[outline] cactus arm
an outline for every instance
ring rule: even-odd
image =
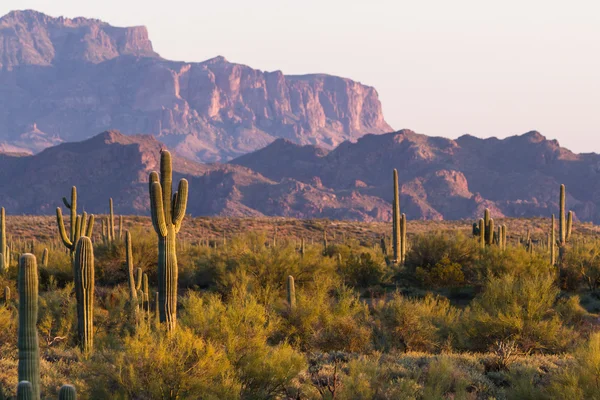
[[[81,236],[85,236],[85,234],[87,226],[87,213],[84,211],[81,218],[81,223],[80,223],[78,236],[81,237]]]
[[[163,201],[163,196],[161,184],[157,182],[153,182],[151,188],[150,198],[151,202],[151,213],[153,225],[155,230],[160,236],[165,237],[167,234],[167,224],[166,224]]]
[[[70,249],[73,247],[73,244],[67,235],[62,214],[62,210],[58,206],[56,212],[56,213],[60,236],[65,246]]]
[[[65,384],[60,389],[58,395],[58,400],[75,400],[77,399],[76,390],[74,386]]]
[[[172,182],[172,165],[170,152],[164,149],[161,153],[161,159],[160,174],[163,204],[164,210],[168,210],[164,215],[164,220],[167,225],[170,225],[172,222],[172,215],[169,211],[171,210]],[[163,236],[167,235],[165,233]]]
[[[90,238],[92,237],[93,230],[95,219],[94,215],[92,214],[90,215],[89,215],[87,224],[86,228],[85,233],[84,235]]]
[[[71,209],[71,205],[69,204],[67,199],[65,198],[67,197],[63,197],[62,200],[63,202],[66,207],[66,208]]]
[[[133,261],[132,248],[131,235],[129,231],[125,232],[126,256],[126,262],[128,271],[129,281],[130,296],[131,300],[137,304],[137,293],[136,286],[134,278],[134,274],[133,267],[134,269]]]
[[[188,192],[188,181],[185,179],[183,179],[179,182],[177,194],[178,192],[177,200],[175,204],[173,216],[173,222],[175,225],[175,230],[177,234],[180,229],[186,210],[187,206]]]
[[[70,238],[73,244],[73,249],[75,246],[77,241],[76,240],[76,234],[77,230],[76,229],[77,207],[77,195],[76,188],[77,187],[73,186],[71,192],[71,205],[70,209],[71,213],[71,234]]]

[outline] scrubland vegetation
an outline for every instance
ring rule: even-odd
[[[566,242],[560,242],[556,265],[551,263],[550,219],[508,221],[505,247],[499,237],[482,246],[481,235],[467,221],[453,224],[452,229],[422,229],[427,223],[407,221],[404,263],[394,263],[393,243],[365,225],[360,235],[325,232],[327,221],[320,221],[319,240],[284,228],[291,221],[263,220],[261,228],[229,234],[187,234],[176,241],[178,276],[176,324],[165,324],[155,292],[160,284],[158,238],[145,219],[124,217],[123,226],[131,234],[131,251],[128,255],[124,232],[110,233],[110,223],[103,224],[102,235],[93,234],[93,310],[86,314],[93,316],[93,346],[85,346],[79,329],[81,292],[75,291],[74,264],[82,262],[83,246],[78,245],[73,259],[59,239],[17,240],[13,235],[12,254],[0,279],[0,286],[8,288],[0,306],[0,394],[6,397],[16,396],[20,344],[17,277],[24,267],[17,264],[18,253],[34,253],[38,261],[39,291],[37,329],[39,340],[40,398],[66,398],[64,383],[74,386],[80,399],[573,399],[600,399],[600,242],[592,235],[593,227],[573,227]],[[183,223],[193,225],[199,221],[187,218]]]

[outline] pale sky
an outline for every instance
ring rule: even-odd
[[[146,25],[156,52],[168,59],[198,62],[221,54],[230,61],[269,71],[281,70],[286,74],[325,73],[347,77],[375,87],[379,93],[386,120],[395,129],[408,128],[420,133],[455,138],[466,133],[481,137],[502,137],[536,130],[576,152],[600,152],[600,0],[506,0],[502,1],[480,0],[305,0],[299,1],[277,0],[171,0],[167,1],[113,0],[93,1],[71,0],[0,0],[0,15],[15,9],[33,9],[55,16],[98,18],[116,26]]]

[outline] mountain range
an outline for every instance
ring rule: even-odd
[[[322,74],[294,76],[284,75],[281,71],[265,72],[230,62],[221,56],[202,62],[184,62],[165,60],[154,51],[146,27],[117,28],[99,20],[83,18],[54,18],[32,10],[10,12],[0,20],[0,150],[34,153],[64,141],[81,141],[105,130],[117,129],[126,134],[152,134],[187,158],[203,162],[226,161],[263,147],[280,137],[299,144],[312,144],[331,149],[346,140],[354,140],[367,133],[383,133],[393,131],[384,119],[376,90],[348,79]]]
[[[558,191],[560,182],[567,185],[567,204],[580,221],[600,222],[600,154],[575,154],[535,131],[501,140],[463,136],[455,140],[433,137],[403,130],[382,135],[366,135],[355,142],[346,141],[332,150],[310,145],[301,146],[281,138],[262,149],[237,158],[229,163],[202,164],[174,153],[174,180],[184,177],[190,181],[188,212],[192,215],[249,216],[282,216],[302,218],[324,218],[369,221],[387,221],[391,219],[392,169],[398,168],[401,187],[401,208],[409,219],[477,219],[490,207],[493,217],[519,217],[548,216],[558,212]],[[122,214],[147,214],[149,209],[147,186],[148,172],[159,169],[159,153],[166,146],[151,135],[124,135],[116,131],[107,131],[81,142],[63,143],[46,149],[38,154],[0,153],[0,203],[12,214],[52,214],[72,185],[78,186],[80,205],[90,213],[107,213],[109,196],[114,199],[116,213]]]

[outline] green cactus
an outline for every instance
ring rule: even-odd
[[[324,252],[326,252],[328,247],[328,242],[327,233],[325,229],[323,232],[323,244]]]
[[[401,221],[400,204],[399,191],[398,174],[397,169],[393,169],[393,192],[392,215],[393,219],[392,230],[392,242],[393,258],[393,262],[397,263],[401,262]]]
[[[494,222],[493,218],[489,218],[489,221],[486,230],[487,235],[486,240],[486,244],[488,245],[492,245],[494,241]]]
[[[566,219],[565,215],[566,199],[566,189],[564,184],[560,184],[559,205],[559,237],[560,245],[563,246],[566,241]]]
[[[93,351],[93,316],[94,294],[95,283],[94,276],[94,261],[93,246],[91,240],[85,236],[81,236],[77,242],[74,262],[75,278],[75,289],[77,297],[78,332],[81,351],[87,356]]]
[[[407,245],[407,219],[405,213],[401,214],[400,237],[400,257],[401,255],[400,261],[403,265],[406,259]]]
[[[129,231],[125,231],[126,262],[128,274],[129,292],[129,303],[132,308],[133,318],[135,319],[137,315],[138,307],[137,291],[134,276],[134,266],[132,250],[132,246],[131,235]]]
[[[143,294],[143,302],[145,302],[147,307],[147,308],[148,313],[150,309],[149,302],[149,288],[148,277],[146,273],[144,273],[143,276],[142,292]]]
[[[160,320],[159,301],[159,292],[155,292],[155,322],[156,326],[159,326],[160,324]]]
[[[5,306],[8,306],[10,302],[11,297],[11,293],[10,288],[11,287],[5,286],[4,291],[4,302]]]
[[[385,235],[381,237],[380,242],[380,248],[384,257],[387,257],[387,248]]]
[[[60,389],[58,395],[58,400],[76,400],[77,398],[76,390],[74,386],[65,384]]]
[[[34,388],[31,382],[23,380],[18,383],[17,387],[16,400],[30,400],[39,399],[39,392],[36,398],[35,395]]]
[[[119,217],[119,239],[120,241],[124,238],[122,238],[123,230],[123,217],[121,214]]]
[[[30,383],[32,392],[32,399],[40,399],[40,364],[39,345],[37,329],[38,307],[38,272],[36,259],[34,255],[28,253],[21,256],[19,262],[19,275],[18,280],[19,304],[18,351],[19,349],[18,378],[19,382],[26,381]]]
[[[111,197],[109,200],[109,239],[110,243],[114,242],[115,236],[114,212],[113,205],[113,200]]]
[[[183,178],[179,183],[178,189],[171,198],[172,188],[172,166],[170,153],[165,150],[161,152],[160,183],[158,173],[152,172],[149,177],[151,212],[153,225],[158,237],[158,282],[160,321],[167,324],[167,330],[175,329],[176,323],[178,270],[176,252],[176,236],[180,229],[186,211],[188,192],[188,182]]]
[[[94,221],[94,215],[90,215],[89,218],[85,212],[80,216],[77,215],[77,194],[76,187],[73,185],[71,192],[71,200],[70,204],[64,196],[63,199],[63,203],[71,212],[71,219],[70,234],[67,235],[61,208],[57,207],[56,211],[57,221],[60,236],[63,243],[68,250],[71,257],[73,259],[77,242],[81,236],[91,237],[93,231]]]
[[[296,305],[295,283],[292,275],[289,275],[287,279],[287,299],[290,309],[295,309]]]
[[[303,237],[301,240],[300,253],[303,258],[305,254],[305,240]]]
[[[550,262],[553,267],[556,263],[556,246],[555,227],[556,223],[555,222],[555,217],[553,213],[552,215],[551,225],[550,240]]]
[[[42,255],[42,265],[45,269],[48,265],[48,257],[49,255],[48,248],[44,248]]]
[[[486,242],[485,233],[485,221],[482,217],[479,221],[479,241],[481,249],[485,249]]]
[[[135,288],[136,292],[141,289],[142,282],[143,276],[143,269],[138,267],[136,270],[136,281]]]
[[[0,274],[7,272],[10,267],[10,250],[7,245],[6,226],[5,228],[6,223],[5,210],[3,206],[0,210]]]

